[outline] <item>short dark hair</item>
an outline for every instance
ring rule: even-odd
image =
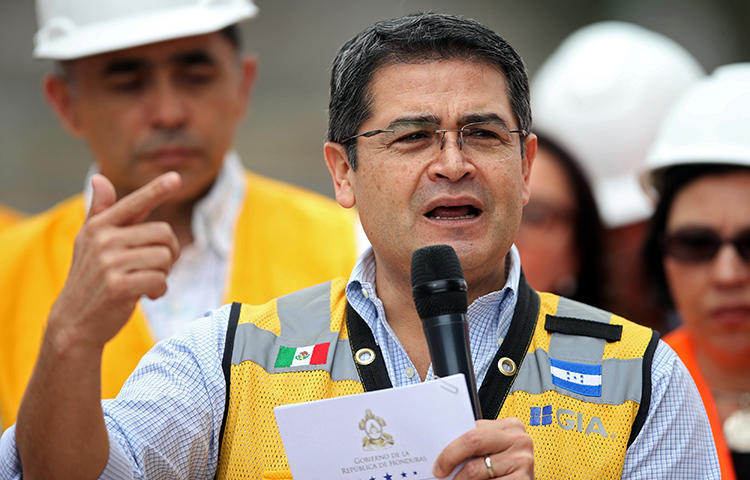
[[[641,255],[647,277],[651,285],[656,299],[667,308],[673,308],[674,304],[667,280],[663,265],[663,251],[662,244],[666,229],[667,221],[675,198],[680,191],[689,184],[704,176],[729,174],[738,171],[750,172],[750,167],[738,165],[716,164],[683,164],[667,168],[663,173],[658,202],[649,222]]]
[[[327,137],[328,141],[338,142],[357,133],[358,128],[371,116],[372,100],[369,88],[374,73],[384,65],[454,59],[485,63],[498,69],[505,75],[510,103],[520,129],[529,130],[531,123],[531,114],[527,73],[522,60],[515,50],[500,36],[475,20],[453,15],[430,13],[417,13],[394,19],[378,22],[357,35],[342,46],[333,62],[330,85],[329,119]],[[357,169],[356,142],[347,144],[347,155],[352,168]]]
[[[238,52],[241,50],[242,45],[242,41],[241,37],[240,30],[237,24],[232,24],[228,26],[221,29],[218,33],[224,36],[233,46]]]

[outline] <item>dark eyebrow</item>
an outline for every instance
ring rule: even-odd
[[[185,66],[198,65],[202,65],[211,66],[217,63],[214,57],[204,50],[190,50],[192,51],[182,52],[175,55],[170,58],[170,62]]]
[[[483,122],[496,122],[501,124],[507,128],[510,128],[505,120],[494,113],[475,113],[462,116],[460,119],[460,124],[465,125],[470,123]]]
[[[145,60],[131,59],[116,59],[106,65],[102,73],[106,76],[131,73],[147,68],[147,63]]]
[[[135,58],[121,58],[113,60],[105,66],[103,72],[105,76],[132,73],[140,70],[144,70],[152,66],[152,62],[143,59]],[[169,58],[169,62],[175,64],[183,66],[200,65],[204,65],[211,66],[217,64],[216,59],[207,52],[203,50],[197,49],[178,53]]]
[[[386,128],[392,128],[399,125],[408,124],[427,124],[439,126],[441,122],[440,118],[433,114],[425,114],[423,115],[415,115],[399,117],[392,121]],[[461,116],[458,123],[462,126],[470,123],[485,122],[496,122],[501,124],[507,128],[509,128],[508,123],[501,117],[494,113],[473,113]]]
[[[427,124],[439,126],[440,124],[440,119],[436,116],[432,114],[426,114],[424,115],[415,115],[409,116],[399,117],[392,121],[386,128],[392,128],[399,125],[408,124]]]

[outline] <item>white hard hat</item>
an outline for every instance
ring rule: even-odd
[[[567,38],[539,69],[531,84],[532,109],[534,120],[533,130],[560,145],[579,161],[591,180],[595,197],[605,225],[609,227],[618,227],[646,219],[651,214],[652,204],[639,185],[638,176],[645,162],[646,153],[668,108],[685,89],[703,76],[703,69],[687,51],[667,37],[632,24],[621,22],[601,22],[580,29]]]
[[[738,63],[717,68],[712,75],[695,85],[679,99],[667,115],[649,152],[643,179],[644,188],[652,194],[660,191],[662,174],[668,167],[683,164],[718,164],[750,166],[750,63]]]
[[[39,29],[35,36],[34,57],[43,59],[66,60],[183,37],[213,32],[256,15],[258,9],[251,0],[36,0]]]

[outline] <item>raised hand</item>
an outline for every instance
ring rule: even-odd
[[[151,211],[172,196],[180,186],[180,176],[173,171],[158,177],[139,189],[115,202],[115,189],[107,178],[101,175],[94,175],[91,180],[93,189],[92,204],[85,222],[75,240],[73,259],[66,283],[50,313],[49,326],[62,334],[63,339],[100,348],[122,328],[132,313],[139,298],[144,295],[154,299],[166,293],[166,278],[172,265],[179,255],[179,243],[170,225],[165,222],[143,222]]]
[[[73,259],[66,283],[51,311],[40,354],[20,408],[16,428],[16,439],[25,479],[97,478],[108,462],[109,441],[101,406],[101,357],[104,346],[127,322],[138,300],[143,294],[155,299],[166,291],[166,277],[179,252],[179,243],[169,224],[162,222],[144,222],[150,212],[176,192],[181,183],[178,173],[170,172],[158,177],[117,202],[114,187],[104,176],[92,176],[93,196],[90,211],[75,241]]]

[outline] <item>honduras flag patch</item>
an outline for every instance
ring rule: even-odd
[[[591,397],[601,397],[602,373],[602,366],[576,363],[559,360],[550,358],[550,367],[552,378],[552,383],[557,386],[572,392]]]

